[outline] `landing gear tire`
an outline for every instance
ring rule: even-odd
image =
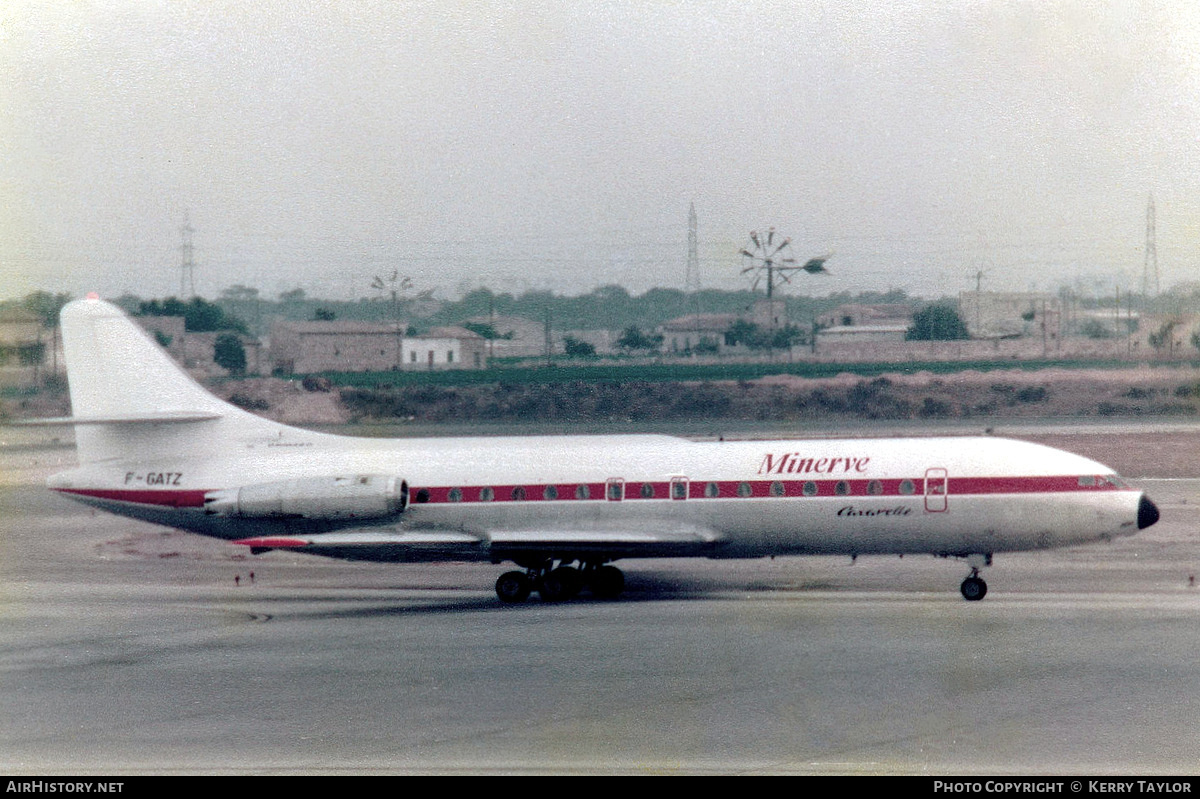
[[[987,583],[982,579],[975,576],[970,576],[963,580],[960,589],[963,597],[968,601],[977,601],[981,600],[986,596],[987,590]]]
[[[601,566],[596,568],[590,579],[590,585],[593,595],[602,599],[614,599],[620,595],[624,588],[625,579],[622,571],[614,566]]]
[[[553,602],[568,600],[578,595],[583,585],[583,579],[578,569],[567,566],[561,566],[552,570],[542,578],[539,588],[539,593],[543,601]]]
[[[495,587],[498,598],[503,602],[515,604],[523,602],[529,597],[532,590],[532,582],[526,574],[518,571],[512,571],[502,574],[498,579]]]

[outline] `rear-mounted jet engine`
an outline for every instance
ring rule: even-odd
[[[289,480],[211,491],[204,497],[204,512],[210,515],[245,518],[299,518],[319,520],[374,519],[397,515],[408,505],[408,484],[398,476],[376,475],[349,475]]]

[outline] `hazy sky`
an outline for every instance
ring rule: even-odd
[[[1200,4],[1185,2],[916,1],[886,3],[796,2],[351,2],[168,0],[5,0],[0,18],[0,298],[35,290],[162,296],[179,292],[180,230],[186,211],[194,228],[197,291],[209,297],[238,282],[272,295],[295,286],[331,297],[371,296],[370,279],[396,271],[448,298],[474,286],[580,293],[610,282],[636,291],[685,283],[688,203],[698,210],[702,285],[730,289],[746,286],[737,254],[752,230],[774,225],[803,257],[833,252],[829,276],[797,278],[801,294],[896,287],[929,297],[972,289],[979,269],[986,289],[1052,290],[1069,283],[1088,292],[1141,286],[1148,198],[1155,197],[1161,283],[1200,279]]]

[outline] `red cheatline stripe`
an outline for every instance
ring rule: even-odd
[[[688,481],[687,497],[691,499],[863,496],[922,496],[925,492],[924,477],[906,479],[796,480]],[[576,492],[580,484],[532,484],[528,485],[510,485],[413,488],[410,496],[415,504],[569,500],[583,499]],[[1093,480],[1091,485],[1080,485],[1078,476],[1062,476],[949,478],[948,495],[955,496],[998,494],[1064,493],[1131,490],[1109,482]],[[623,500],[670,499],[671,483],[659,481],[624,481]],[[605,499],[606,484],[587,483],[587,500]]]
[[[920,496],[925,493],[924,477],[905,479],[810,480],[688,481],[687,495],[689,499],[869,496],[893,497]],[[446,504],[490,502],[605,501],[607,488],[604,482],[554,484],[419,487],[410,490],[410,500],[415,504]],[[1106,481],[1094,480],[1092,485],[1079,485],[1079,476],[1038,476],[1032,477],[951,477],[948,481],[948,496],[1003,494],[1066,493],[1131,490]],[[168,507],[203,507],[205,495],[211,490],[84,489],[62,488],[61,492],[108,500]],[[650,499],[671,499],[671,483],[662,481],[625,481],[623,498],[627,501]]]
[[[112,490],[59,488],[55,489],[61,492],[102,499],[142,504],[172,507],[203,507],[205,494],[210,490],[136,490],[116,489]]]
[[[258,548],[294,548],[307,546],[308,542],[302,539],[281,537],[261,537],[236,540],[230,543]]]

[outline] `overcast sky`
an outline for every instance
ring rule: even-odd
[[[179,292],[180,228],[187,213],[193,226],[197,292],[210,297],[238,282],[272,295],[297,286],[327,297],[372,296],[371,279],[395,271],[447,298],[473,287],[582,293],[602,284],[621,283],[634,292],[685,284],[688,203],[698,210],[702,286],[732,289],[747,286],[738,254],[752,230],[775,226],[801,257],[833,252],[827,276],[801,276],[786,290],[812,294],[894,287],[929,297],[972,289],[980,269],[985,290],[1141,287],[1148,198],[1156,203],[1158,256],[1163,287],[1200,277],[1200,4],[1181,2],[806,2],[350,2],[170,0],[5,0],[0,18],[0,298],[37,290],[164,296]]]

